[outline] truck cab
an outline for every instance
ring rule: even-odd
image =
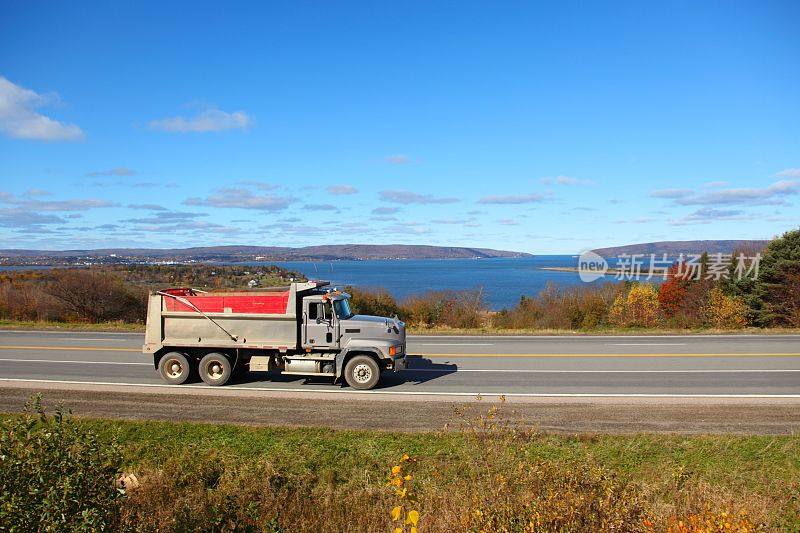
[[[350,294],[334,289],[311,293],[303,298],[301,336],[301,346],[307,353],[320,352],[332,352],[340,355],[336,357],[342,364],[337,366],[337,376],[342,374],[348,383],[357,388],[362,388],[355,377],[348,374],[347,364],[352,357],[357,355],[369,357],[378,365],[378,373],[385,370],[398,371],[406,368],[406,358],[405,347],[406,341],[405,324],[396,318],[381,317],[353,314],[350,305]],[[362,365],[360,377],[363,382],[366,375],[374,372],[375,368],[370,368],[368,373]],[[362,364],[371,365],[366,360]],[[355,364],[351,371],[359,364]]]

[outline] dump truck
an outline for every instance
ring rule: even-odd
[[[406,368],[406,325],[396,317],[390,318],[353,314],[349,304],[350,295],[334,288],[326,281],[292,282],[288,287],[232,292],[206,292],[190,288],[174,288],[152,292],[149,296],[143,353],[152,355],[154,366],[166,383],[178,385],[198,377],[208,385],[219,386],[228,383],[234,375],[249,371],[279,372],[283,375],[332,378],[336,383],[342,380],[355,389],[365,390],[375,388],[383,372],[397,372]]]

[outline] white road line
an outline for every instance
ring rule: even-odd
[[[664,394],[656,393],[652,394],[644,393],[512,393],[479,391],[471,392],[452,392],[392,391],[379,390],[363,391],[347,389],[291,388],[261,387],[213,387],[205,385],[178,385],[143,383],[130,383],[32,379],[0,378],[0,382],[40,383],[126,387],[201,389],[224,394],[245,391],[318,393],[337,394],[393,395],[410,396],[497,397],[529,397],[533,398],[558,397],[583,398],[672,398],[769,399],[800,399],[800,394]]]
[[[152,363],[138,362],[127,362],[105,361],[89,361],[67,360],[37,359],[22,359],[0,358],[0,362],[28,362],[51,363],[82,364],[93,364],[116,365],[140,365],[153,366]]]
[[[573,373],[577,374],[592,373],[604,374],[631,373],[639,374],[660,373],[769,373],[787,373],[800,372],[800,369],[696,369],[676,370],[672,369],[668,370],[566,370],[548,369],[544,370],[536,369],[456,369],[452,370],[440,369],[420,369],[408,368],[407,371],[412,372],[455,373],[469,372],[508,373],[536,373],[549,374],[554,373],[558,374],[562,373],[566,374]]]

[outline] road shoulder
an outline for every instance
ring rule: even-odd
[[[41,391],[48,405],[62,404],[81,417],[139,420],[165,420],[264,426],[325,427],[337,429],[375,430],[408,432],[434,431],[458,424],[456,410],[487,411],[496,400],[474,398],[431,402],[422,397],[400,399],[389,395],[372,397],[367,402],[362,396],[286,393],[242,390],[221,392],[214,389],[195,388],[176,391],[141,391],[128,387],[61,384],[42,388],[41,384],[18,382],[0,384],[0,411],[10,413],[19,412],[29,397]],[[505,408],[510,421],[554,433],[616,433],[745,434],[784,435],[800,433],[800,401],[784,399],[713,399],[609,398],[599,399],[530,398],[507,400]]]

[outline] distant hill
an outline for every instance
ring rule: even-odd
[[[646,254],[661,254],[666,253],[670,256],[676,256],[682,253],[687,254],[699,254],[705,252],[712,253],[731,253],[735,251],[756,252],[763,250],[769,242],[768,240],[698,240],[694,241],[666,241],[628,245],[595,249],[594,252],[604,257],[614,257],[623,254]]]
[[[526,253],[479,248],[427,246],[421,245],[381,245],[344,244],[301,247],[297,248],[285,247],[233,246],[200,247],[176,249],[119,248],[51,251],[15,249],[0,250],[0,262],[7,264],[45,264],[51,262],[66,264],[79,264],[83,262],[117,263],[151,261],[155,262],[172,261],[237,261],[260,260],[267,261],[292,260],[396,259],[445,259],[522,257],[531,255]]]

